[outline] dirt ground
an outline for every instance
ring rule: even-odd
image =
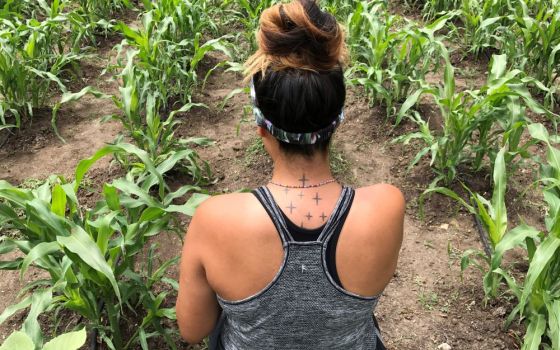
[[[345,121],[337,132],[334,143],[340,166],[339,179],[356,187],[382,182],[392,183],[402,189],[408,202],[405,224],[405,236],[397,270],[393,279],[383,294],[376,312],[387,348],[395,350],[441,349],[444,342],[453,349],[470,350],[517,349],[522,330],[518,327],[503,331],[503,325],[512,305],[484,305],[480,271],[469,269],[461,279],[459,266],[460,254],[468,248],[482,249],[472,219],[451,202],[443,198],[435,198],[428,204],[426,220],[419,220],[417,197],[433,176],[425,163],[408,173],[405,168],[416,153],[414,148],[391,144],[393,138],[413,126],[405,124],[395,131],[385,119],[384,109],[368,106],[367,98],[357,89],[351,88],[348,96]],[[211,166],[218,182],[208,189],[216,194],[264,185],[270,177],[272,164],[255,146],[255,128],[251,122],[244,122],[243,108],[248,102],[247,96],[239,95],[230,100],[222,110],[218,107],[230,90],[241,86],[241,77],[218,71],[210,78],[205,90],[196,95],[194,100],[208,104],[209,110],[198,110],[184,117],[177,133],[181,136],[206,136],[216,141],[214,146],[198,149],[199,153]],[[54,173],[71,176],[78,161],[89,156],[105,143],[113,140],[121,128],[116,123],[100,124],[100,118],[115,111],[111,100],[97,100],[89,97],[64,107],[59,122],[60,133],[66,138],[66,144],[61,143],[51,131],[47,116],[37,117],[33,124],[11,139],[0,152],[0,178],[19,184],[43,179]],[[0,271],[0,311],[17,300],[17,293],[22,284],[17,272]],[[96,76],[113,52],[105,50],[101,61],[92,63],[89,83],[108,93],[115,93],[116,85]],[[179,255],[181,247],[181,241],[174,237],[159,236],[160,251],[166,256]],[[91,182],[100,183],[118,175],[105,160],[92,171]],[[22,315],[0,326],[0,342],[22,322]],[[33,270],[25,276],[24,281],[33,279],[38,272]]]

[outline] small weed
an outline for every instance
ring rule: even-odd
[[[455,262],[462,260],[461,259],[462,255],[462,251],[452,245],[451,241],[448,240],[447,251],[449,259],[448,260],[448,264],[450,268]]]
[[[433,292],[425,292],[423,291],[419,293],[418,300],[421,305],[427,310],[433,310],[436,305],[438,304],[439,298],[437,293]]]
[[[417,276],[414,277],[414,282],[418,287],[422,287],[425,283],[425,282],[422,277],[421,277],[417,275]]]
[[[349,160],[345,156],[343,152],[333,143],[330,148],[329,159],[330,165],[334,176],[348,183],[354,183],[356,179],[350,170],[351,168],[351,164]]]
[[[96,187],[95,189],[96,184],[94,180],[90,177],[86,175],[83,179],[80,186],[88,192],[95,193],[96,191]]]
[[[424,240],[423,244],[426,248],[435,249],[434,244],[433,246],[433,241],[429,240]]]
[[[30,179],[25,179],[20,185],[19,187],[24,189],[28,189],[32,190],[36,189],[46,181],[44,180],[43,180],[32,178],[28,178]]]
[[[244,166],[247,167],[257,163],[257,160],[261,157],[266,156],[267,153],[264,147],[263,140],[259,137],[255,137],[251,142],[245,151],[244,162]]]

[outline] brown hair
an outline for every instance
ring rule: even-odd
[[[247,79],[253,79],[256,97],[256,105],[273,125],[287,132],[298,133],[315,132],[331,124],[343,110],[346,94],[344,80],[343,65],[346,61],[347,52],[344,42],[344,31],[332,15],[321,10],[315,0],[295,0],[291,3],[272,6],[261,14],[260,29],[257,36],[259,48],[255,54],[248,59],[246,66]],[[316,152],[327,152],[331,138],[321,140],[311,145],[292,144],[279,140],[280,149],[286,154],[293,155],[313,156]]]
[[[257,34],[259,48],[245,63],[247,80],[257,73],[264,75],[267,70],[302,69],[316,71],[326,71],[339,68],[347,62],[347,50],[345,44],[345,35],[342,27],[333,16],[321,10],[315,0],[296,0],[286,4],[277,4],[265,10],[260,17],[260,28]]]

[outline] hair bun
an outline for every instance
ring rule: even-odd
[[[344,31],[332,15],[321,10],[315,0],[295,0],[290,3],[274,5],[263,12],[260,18],[260,28],[257,35],[259,50],[246,62],[247,74],[251,76],[260,71],[264,73],[268,68],[279,70],[291,68],[306,69],[317,71],[326,71],[335,69],[345,62],[347,53],[344,41]]]

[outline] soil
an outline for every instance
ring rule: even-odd
[[[382,296],[376,312],[387,348],[402,350],[437,349],[445,342],[453,349],[470,350],[517,349],[524,330],[515,324],[508,331],[502,328],[512,304],[485,304],[481,272],[471,267],[461,276],[459,263],[462,252],[471,248],[483,250],[472,220],[457,204],[445,198],[435,196],[427,203],[425,219],[421,220],[418,214],[418,196],[434,177],[429,165],[424,161],[408,172],[407,166],[417,152],[416,147],[390,143],[393,138],[415,127],[405,122],[395,130],[385,117],[385,108],[369,107],[367,99],[358,89],[350,88],[348,96],[345,121],[334,136],[334,147],[342,162],[337,176],[340,180],[357,187],[382,182],[394,184],[402,190],[408,203],[405,221],[405,234],[397,271]],[[204,103],[210,108],[196,110],[182,117],[177,136],[206,136],[216,141],[214,146],[197,148],[198,154],[211,165],[216,183],[206,188],[213,193],[222,193],[254,188],[265,183],[270,178],[272,164],[256,143],[255,127],[244,114],[244,107],[250,102],[244,94],[233,97],[221,108],[222,101],[234,88],[241,87],[241,77],[217,69],[207,83],[205,89],[194,96],[195,101]],[[0,152],[0,177],[17,185],[43,179],[54,173],[71,177],[79,160],[90,156],[105,143],[113,140],[120,130],[118,123],[99,124],[101,117],[117,112],[111,101],[86,97],[81,100],[63,107],[58,122],[59,129],[67,143],[62,143],[50,129],[50,111],[36,117],[32,124],[10,138]],[[94,60],[82,66],[86,82],[109,94],[117,93],[117,85],[99,74],[114,54],[110,49],[100,50],[101,60]],[[90,189],[79,196],[91,206],[101,184],[122,175],[107,159],[97,164],[89,176]],[[0,271],[0,313],[17,299],[17,293],[23,284],[18,272]],[[180,254],[181,240],[173,235],[160,235],[157,239],[161,258],[166,259]],[[0,342],[13,330],[20,326],[25,316],[20,314],[0,327]],[[39,272],[32,269],[25,277],[25,282],[33,279]],[[169,270],[169,276],[176,278],[178,273],[176,268]],[[482,186],[489,182],[487,175],[481,178]],[[433,105],[426,105],[426,109],[436,110]],[[466,77],[463,86],[470,86]],[[472,71],[477,72],[480,67],[473,67]],[[204,348],[196,345],[190,349]]]

